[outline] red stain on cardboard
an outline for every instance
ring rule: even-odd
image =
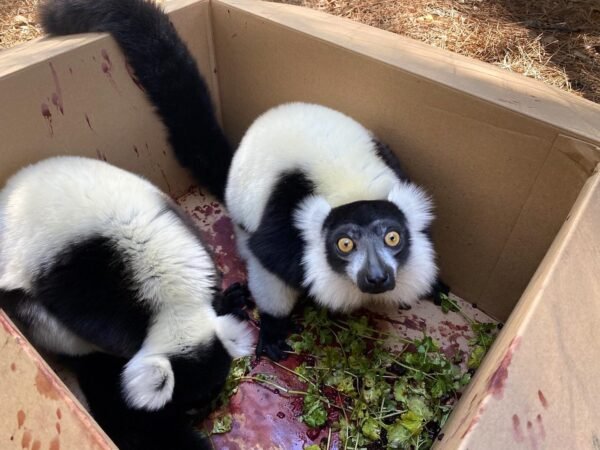
[[[232,449],[244,449],[239,444],[243,442],[252,442],[271,443],[273,448],[280,448],[288,450],[302,450],[312,440],[307,436],[305,427],[290,412],[282,419],[276,414],[271,415],[270,412],[279,409],[289,410],[289,399],[267,389],[262,386],[252,383],[243,383],[240,387],[237,394],[232,398],[229,407],[234,419],[232,431],[228,434],[211,436],[215,448]],[[282,426],[274,426],[275,421],[288,423]],[[320,435],[320,431],[317,430],[315,438]]]
[[[31,448],[31,450],[40,450],[41,448],[41,442],[39,440],[35,440]]]
[[[19,410],[17,413],[17,420],[18,428],[20,429],[23,425],[25,421],[26,417],[26,415],[24,411],[23,410]]]
[[[404,326],[412,330],[419,331],[424,331],[427,325],[426,321],[422,318],[412,313],[410,317],[411,318],[403,316],[403,321],[399,322]]]
[[[89,128],[92,130],[93,130],[89,117],[86,112],[85,117],[85,119]]]
[[[55,425],[58,435],[59,434],[61,433],[61,426],[59,422],[58,421]]]
[[[519,415],[514,414],[512,417],[513,427],[513,435],[516,442],[522,442],[524,439],[523,430],[521,429],[520,420],[518,416]]]
[[[11,370],[11,371],[15,372],[16,370],[16,365],[13,361],[13,364],[12,362],[10,366]]]
[[[57,408],[56,413],[57,418],[60,420],[62,417],[62,413],[60,409],[61,408]]]
[[[548,402],[543,393],[541,390],[538,390],[538,396],[541,403],[545,410],[546,409],[547,409],[549,405]]]
[[[43,396],[50,399],[55,400],[60,397],[50,378],[50,376],[39,369],[35,379],[35,385],[38,392]]]
[[[112,63],[106,49],[102,49],[101,51],[102,59],[103,57],[104,61],[102,64],[102,69],[104,73],[109,73],[112,69]]]
[[[226,435],[213,436],[214,448],[232,449],[239,448],[246,448],[243,442],[262,443],[270,443],[272,448],[280,448],[288,450],[302,450],[307,445],[318,442],[323,438],[327,438],[327,429],[307,429],[306,425],[298,421],[298,416],[302,414],[303,398],[290,396],[271,387],[250,382],[240,384],[238,392],[231,399],[228,409],[235,419],[232,431]],[[268,375],[276,375],[279,383],[283,387],[294,390],[306,390],[306,385],[292,374],[277,367],[262,359],[252,369],[250,374],[262,373]],[[291,356],[281,363],[285,368],[292,369],[302,362],[301,358]],[[330,448],[340,448],[334,446]]]
[[[230,219],[226,216],[223,216],[213,223],[212,229],[214,233],[214,240],[211,242],[217,251],[217,265],[225,274],[223,278],[223,286],[228,286],[236,282],[240,282],[244,281],[246,277],[244,264],[239,257],[237,251],[237,247],[235,239],[233,225]]]
[[[26,430],[23,435],[22,438],[21,443],[21,447],[24,449],[28,449],[30,445],[32,439],[32,435],[30,431],[28,430]]]
[[[46,121],[49,128],[50,136],[54,136],[53,135],[52,114],[51,113],[48,104],[42,102],[41,107],[41,113],[43,117]]]
[[[51,442],[49,448],[49,450],[60,450],[60,442],[58,437],[55,437]]]
[[[102,58],[105,60],[101,64],[102,72],[108,77],[109,81],[116,91],[120,93],[120,92],[112,76],[112,69],[113,65],[108,53],[106,49],[102,49],[101,52]]]
[[[52,103],[56,106],[60,113],[64,115],[64,109],[62,91],[59,81],[58,76],[51,61],[49,64],[54,82],[56,91],[52,93]]]
[[[516,336],[511,342],[500,364],[496,370],[492,375],[488,383],[487,391],[492,394],[495,399],[502,399],[504,390],[508,376],[509,370],[513,355],[520,343],[520,336]]]
[[[546,436],[545,428],[543,422],[543,420],[541,414],[538,414],[536,418],[536,422],[538,427],[540,436],[541,436],[542,440],[544,440]]]

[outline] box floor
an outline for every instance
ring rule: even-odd
[[[226,450],[264,449],[301,450],[305,446],[327,439],[328,429],[317,432],[310,430],[296,418],[302,413],[302,401],[299,397],[288,396],[274,389],[252,382],[243,382],[224,411],[215,411],[211,417],[214,418],[226,413],[231,413],[233,417],[233,427],[231,433],[211,436],[214,448]],[[449,356],[461,353],[465,362],[468,349],[467,341],[473,336],[465,317],[453,312],[446,314],[429,300],[422,300],[406,312],[391,307],[368,312],[382,329],[398,336],[412,338],[421,337],[424,332],[441,342],[443,351]],[[207,244],[213,249],[219,269],[223,272],[223,286],[227,287],[232,283],[245,280],[246,275],[244,265],[237,254],[232,224],[221,205],[197,188],[193,188],[176,200],[192,218],[201,231]],[[275,376],[278,384],[285,388],[300,389],[304,387],[294,375],[262,358],[253,367],[251,373],[266,373]],[[456,296],[452,296],[468,317],[484,322],[494,321],[490,317]],[[299,360],[292,356],[281,364],[292,369],[299,364]],[[339,443],[334,436],[330,449],[339,448]],[[210,429],[210,420],[202,426]]]

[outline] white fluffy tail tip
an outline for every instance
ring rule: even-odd
[[[241,322],[232,315],[217,316],[216,334],[232,358],[238,358],[252,354],[255,346],[251,328],[245,323]]]
[[[130,360],[123,371],[121,378],[122,387],[125,398],[128,404],[134,408],[152,411],[160,409],[172,398],[174,386],[174,375],[170,362],[166,356],[156,356],[142,355],[138,353]]]

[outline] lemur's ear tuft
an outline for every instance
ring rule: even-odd
[[[433,210],[433,202],[424,189],[412,183],[401,182],[394,185],[388,196],[388,200],[396,205],[404,214],[408,223],[409,229],[413,232],[420,232],[425,230],[431,223],[434,217]]]

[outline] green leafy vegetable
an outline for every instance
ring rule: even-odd
[[[362,432],[364,436],[372,441],[376,441],[376,440],[380,439],[381,430],[381,426],[379,422],[373,418],[369,418],[363,423],[362,428]]]
[[[364,315],[335,320],[329,318],[324,310],[309,307],[304,310],[303,333],[291,337],[291,345],[297,353],[307,355],[312,363],[303,362],[295,371],[308,385],[304,399],[302,421],[311,427],[321,427],[327,424],[337,432],[345,449],[362,448],[376,442],[383,448],[427,449],[431,447],[436,434],[446,421],[459,391],[470,381],[470,375],[455,364],[462,360],[449,360],[442,351],[439,343],[430,336],[424,334],[421,338],[409,341],[402,351],[392,352],[385,343],[386,336],[381,334]],[[495,325],[476,322],[465,317],[471,325],[474,335],[471,343],[479,362],[493,341]],[[462,313],[454,301],[445,296],[442,300],[442,310]],[[330,419],[332,410],[338,419]]]
[[[226,405],[229,401],[230,397],[236,393],[241,379],[249,372],[250,368],[251,356],[247,356],[241,358],[235,359],[232,363],[230,371],[223,388],[213,405],[213,409]]]
[[[446,313],[450,311],[456,312],[460,311],[460,309],[457,304],[453,301],[452,301],[448,295],[442,293],[441,295],[440,293],[441,304],[441,308],[444,313]]]
[[[229,432],[232,428],[232,424],[233,420],[230,414],[225,415],[218,418],[214,421],[212,430],[211,430],[210,434],[221,434]]]
[[[291,336],[290,343],[295,353],[306,358],[296,369],[282,368],[297,376],[306,387],[301,391],[290,390],[278,385],[275,376],[258,373],[248,377],[250,358],[236,360],[219,401],[224,405],[237,388],[237,384],[241,379],[263,383],[291,395],[302,395],[303,401],[301,420],[310,428],[328,427],[338,434],[343,450],[370,447],[372,443],[377,448],[422,450],[431,448],[439,430],[443,427],[462,388],[470,382],[471,374],[457,364],[464,362],[469,369],[477,368],[494,340],[497,325],[477,322],[464,315],[453,300],[444,295],[441,307],[444,312],[456,311],[468,320],[474,335],[469,342],[471,350],[466,362],[460,354],[450,359],[442,352],[440,344],[430,336],[424,334],[419,339],[402,340],[405,345],[401,350],[392,351],[385,341],[390,335],[378,331],[363,314],[342,319],[331,319],[323,309],[308,306],[304,311],[302,333]],[[215,422],[213,433],[231,428],[231,415],[227,424],[225,417],[219,423]],[[322,446],[310,445],[305,450],[321,450]]]
[[[327,411],[323,399],[319,394],[314,387],[311,387],[304,399],[302,420],[311,428],[324,426],[327,417]]]

